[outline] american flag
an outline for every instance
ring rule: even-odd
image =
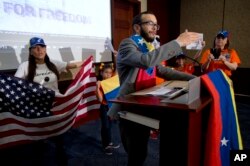
[[[90,120],[97,119],[99,116],[98,111],[100,106],[95,94],[96,86],[96,78],[93,66],[93,57],[91,56],[83,63],[82,67],[64,94],[59,94],[40,85],[26,80],[3,74],[0,74],[0,149],[3,148],[36,140],[44,139],[61,134],[65,132],[72,127],[78,126]]]

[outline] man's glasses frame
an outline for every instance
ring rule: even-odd
[[[144,21],[146,22],[141,22],[139,25],[145,24],[152,27],[156,27],[157,31],[158,30],[160,29],[160,25],[153,23],[155,22],[149,21]]]

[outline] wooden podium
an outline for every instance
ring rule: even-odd
[[[160,136],[160,162],[159,162],[161,166],[165,166],[175,162],[174,166],[198,166],[203,165],[204,140],[205,136],[203,131],[205,130],[204,125],[206,128],[206,112],[208,112],[212,99],[210,96],[201,94],[199,98],[187,104],[174,103],[168,102],[162,102],[163,98],[162,96],[134,95],[129,95],[111,100],[112,102],[120,104],[122,106],[121,117],[135,122],[140,123],[153,128],[157,128],[157,122],[159,122]]]

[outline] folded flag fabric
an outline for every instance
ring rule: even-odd
[[[116,75],[108,79],[106,79],[102,81],[101,82],[101,86],[104,93],[104,95],[108,103],[109,108],[110,108],[112,104],[109,100],[112,99],[114,99],[117,95],[119,91],[120,87],[119,79],[118,75]]]
[[[0,74],[0,149],[3,148],[19,144],[23,144],[35,140],[43,139],[61,134],[65,132],[72,127],[75,127],[93,119],[97,119],[99,115],[98,111],[100,106],[95,94],[96,86],[96,79],[93,64],[93,57],[91,56],[83,63],[82,67],[64,94],[55,94],[55,92],[44,87],[39,84],[5,74]]]
[[[217,70],[211,73],[201,76],[201,79],[203,83],[207,88],[213,98],[213,100],[209,116],[208,123],[208,127],[206,135],[205,151],[204,160],[204,166],[226,166],[230,165],[230,150],[242,150],[243,148],[242,141],[238,119],[235,100],[234,95],[234,91],[232,86],[232,82],[229,77],[227,77],[225,73],[221,70]]]

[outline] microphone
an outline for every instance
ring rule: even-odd
[[[183,55],[188,59],[189,59],[198,64],[198,66],[202,67],[201,66],[200,62],[197,61],[197,60],[186,55]]]
[[[198,64],[199,69],[200,67],[200,72],[203,73],[203,71],[201,63],[195,59],[188,56],[184,54],[185,58],[189,59],[195,63]]]

